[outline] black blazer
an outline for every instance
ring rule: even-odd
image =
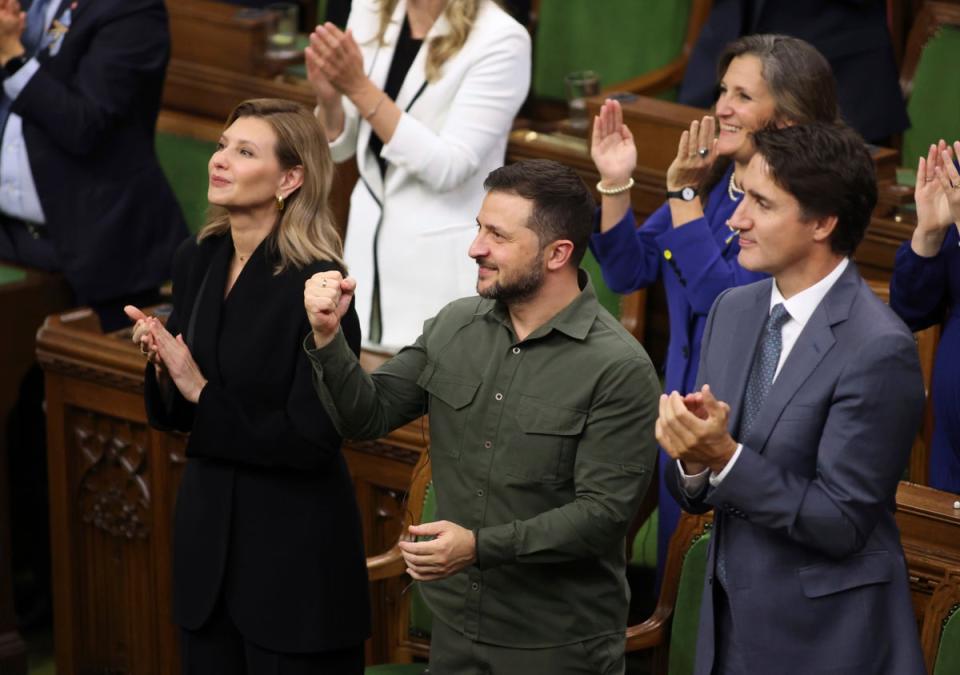
[[[273,275],[277,258],[266,241],[254,252],[225,300],[223,294],[234,245],[229,234],[197,242],[192,238],[180,245],[174,263],[174,309],[167,324],[173,334],[181,331],[208,382],[195,406],[178,395],[169,409],[162,404],[152,365],[147,368],[146,398],[148,417],[154,426],[191,432],[186,452],[188,459],[178,493],[174,527],[174,620],[184,628],[197,629],[206,621],[222,593],[235,624],[246,638],[266,648],[283,652],[310,652],[359,645],[370,633],[368,587],[358,508],[337,432],[323,409],[312,386],[312,370],[301,344],[310,331],[302,301],[305,280],[315,273],[336,268],[334,263],[321,262]],[[350,346],[359,354],[360,335],[358,318],[352,308],[341,324]],[[194,329],[187,328],[195,312]]]
[[[886,21],[886,2],[881,0],[779,0],[716,0],[693,49],[678,96],[679,102],[707,108],[715,103],[717,61],[725,46],[742,35],[762,33],[779,33],[801,38],[816,47],[830,63],[836,80],[839,105],[844,119],[868,141],[882,140],[907,128],[909,123]]]
[[[71,0],[60,0],[59,17],[70,11],[70,28],[59,44],[38,54],[41,66],[11,106],[13,112],[23,117],[23,132],[33,176],[51,237],[66,277],[81,303],[102,301],[154,288],[169,278],[170,264],[176,245],[188,235],[184,219],[155,154],[154,133],[170,46],[167,15],[163,0],[81,0],[70,10]]]

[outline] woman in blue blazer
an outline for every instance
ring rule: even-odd
[[[668,306],[670,334],[665,370],[665,390],[687,393],[694,389],[705,320],[715,298],[726,288],[750,283],[766,276],[742,269],[737,262],[739,247],[737,233],[726,224],[742,197],[739,179],[754,153],[750,133],[767,125],[785,125],[837,120],[836,90],[827,60],[804,40],[779,35],[752,35],[729,44],[718,64],[719,94],[713,115],[696,121],[681,135],[677,154],[666,174],[667,201],[637,229],[631,207],[630,190],[637,157],[634,139],[622,120],[622,111],[617,101],[607,100],[594,122],[591,154],[601,178],[598,188],[602,195],[597,231],[589,243],[610,289],[626,294],[663,280]],[[664,472],[667,455],[660,453],[658,569],[662,571],[668,544],[679,517],[679,507],[665,487]]]
[[[937,352],[931,387],[934,413],[934,426],[929,469],[929,486],[960,494],[960,176],[948,146],[941,140],[939,145],[931,145],[927,157],[919,160],[915,193],[918,223],[911,240],[904,243],[897,252],[890,290],[890,305],[914,332],[939,323],[944,324]],[[960,156],[960,140],[953,144],[954,151]]]

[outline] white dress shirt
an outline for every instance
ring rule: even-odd
[[[802,331],[823,299],[849,265],[849,258],[844,258],[830,273],[813,285],[796,294],[789,299],[784,299],[774,279],[768,312],[776,305],[782,303],[790,318],[781,327],[781,351],[774,377],[775,381]],[[713,473],[708,469],[693,475],[685,474],[682,462],[676,460],[684,489],[688,495],[696,494],[702,489],[705,480],[709,480],[711,486],[718,486],[734,466],[743,448],[739,443],[733,455],[721,472]]]
[[[22,117],[11,112],[4,127],[2,141],[0,145],[0,211],[9,216],[39,224],[45,224],[45,219],[33,177],[22,128]],[[3,89],[7,97],[14,101],[41,66],[34,55],[15,74],[3,80]],[[51,0],[45,9],[44,20],[44,37],[40,44],[42,48],[47,46],[47,30],[52,23],[61,4],[59,0]]]

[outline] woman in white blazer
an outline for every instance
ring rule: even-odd
[[[317,93],[316,115],[324,121],[335,161],[341,162],[356,154],[360,177],[352,193],[344,255],[351,274],[359,280],[356,301],[366,342],[396,349],[415,340],[425,321],[451,300],[475,293],[476,265],[466,254],[476,228],[475,218],[484,195],[482,183],[488,173],[503,164],[509,129],[529,89],[531,48],[526,30],[491,0],[355,0],[345,33],[329,23],[316,28],[306,52],[307,74]]]

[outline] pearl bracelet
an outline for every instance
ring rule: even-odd
[[[623,193],[631,189],[635,183],[634,179],[630,177],[627,183],[621,186],[610,188],[603,187],[602,180],[597,183],[596,188],[599,193],[607,196],[611,196]]]

